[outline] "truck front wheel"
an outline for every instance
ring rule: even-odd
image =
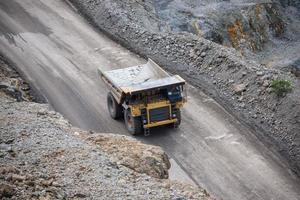
[[[140,134],[142,131],[142,124],[141,117],[134,117],[131,115],[131,111],[130,109],[126,109],[124,112],[124,118],[126,127],[129,132],[133,135]]]
[[[117,119],[121,117],[122,115],[122,108],[123,110],[122,106],[118,104],[114,97],[111,93],[110,91],[107,96],[107,106],[110,114],[113,119]]]
[[[176,114],[177,118],[177,122],[174,123],[174,128],[178,128],[180,126],[181,122],[181,111],[182,110],[178,109]]]

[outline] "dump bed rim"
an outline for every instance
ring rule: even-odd
[[[150,80],[166,78],[172,76],[168,73],[152,60],[149,58],[147,63],[128,67],[111,70],[106,71],[100,68],[98,68],[98,73],[106,79],[110,81],[111,84],[118,88],[132,85],[132,82],[130,82],[130,78],[128,78],[128,82],[125,81],[127,80],[123,78],[123,81],[122,79],[114,78],[118,76],[118,74],[127,73],[135,70],[136,69],[152,69],[151,72],[153,73],[152,76],[148,76],[143,74],[145,80],[150,79]],[[141,82],[137,82],[137,84],[142,83],[143,79]],[[139,75],[139,73],[137,77],[141,76]]]
[[[177,80],[177,82],[169,83],[171,84],[158,85],[153,87],[147,88],[132,89],[129,87],[124,86],[126,87],[122,87],[121,85],[120,90],[122,90],[124,94],[131,94],[131,95],[143,92],[157,89],[162,88],[167,88],[171,86],[185,85],[186,83],[186,81],[178,75],[175,75],[170,77],[171,78],[176,78]],[[133,85],[132,85],[133,87],[135,86]]]
[[[103,79],[106,84],[108,84],[109,82],[110,87],[114,87],[118,92],[120,96],[120,100],[122,98],[123,94],[134,94],[139,93],[145,91],[152,90],[160,88],[164,88],[176,85],[182,85],[186,84],[186,82],[183,78],[178,75],[174,75],[172,76],[152,60],[149,58],[148,57],[148,62],[145,64],[144,65],[148,64],[148,63],[163,73],[165,76],[164,78],[156,79],[158,80],[154,80],[151,82],[155,82],[162,79],[171,78],[176,79],[178,80],[170,84],[158,85],[153,87],[147,88],[129,89],[137,85],[142,85],[142,83],[135,84],[127,86],[122,86],[114,82],[106,73],[106,72],[110,72],[115,70],[112,70],[104,71],[99,68],[97,69],[98,71],[99,76]],[[124,69],[134,67],[136,66],[131,66],[126,68],[114,69],[117,70]]]

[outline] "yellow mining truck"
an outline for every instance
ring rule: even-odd
[[[114,120],[124,116],[125,125],[129,132],[134,135],[142,132],[143,130],[145,135],[149,135],[149,128],[171,124],[176,128],[181,124],[181,114],[180,109],[187,100],[186,89],[186,81],[177,75],[171,76],[154,62],[150,58],[146,64],[125,68],[108,71],[104,71],[99,68],[98,71],[99,75],[109,88],[110,90],[107,96],[107,104],[110,115]]]

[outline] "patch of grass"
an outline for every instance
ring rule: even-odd
[[[291,92],[292,88],[292,86],[291,81],[287,80],[273,80],[271,84],[272,92],[276,94],[278,97],[282,97],[286,96],[287,93]]]

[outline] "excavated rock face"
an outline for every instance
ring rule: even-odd
[[[265,44],[270,38],[275,37],[282,37],[284,33],[285,25],[279,14],[279,10],[275,4],[267,4],[257,4],[252,6],[248,6],[245,8],[244,13],[240,12],[241,11],[231,12],[228,17],[229,21],[224,18],[224,25],[223,30],[224,40],[223,44],[228,46],[230,45],[237,49],[241,49],[245,48],[253,51],[262,50]],[[222,30],[219,31],[222,33]]]
[[[152,0],[153,4],[155,5],[157,16],[166,21],[174,31],[187,31],[204,37],[215,42],[228,46],[232,46],[236,48],[246,48],[254,51],[263,49],[264,44],[272,37],[281,37],[285,34],[286,25],[284,21],[285,17],[283,11],[282,4],[286,7],[291,6],[295,6],[300,3],[295,2],[291,3],[282,0],[280,4],[276,1],[266,1],[262,3],[258,1],[208,1],[204,0],[192,1],[181,1],[177,0],[163,1]]]
[[[186,31],[220,44],[237,49],[244,55],[253,59],[260,61],[260,63],[273,67],[282,68],[287,67],[300,57],[296,53],[300,48],[300,10],[299,1],[273,0],[264,1],[252,0],[236,0],[232,1],[224,0],[214,0],[210,1],[206,0],[171,0],[167,1],[151,0],[146,1],[151,2],[154,6],[157,17],[166,22],[174,32],[179,32]],[[286,53],[287,49],[290,54]]]

